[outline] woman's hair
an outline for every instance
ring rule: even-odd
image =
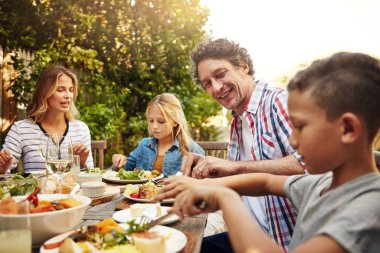
[[[190,143],[192,140],[188,127],[184,112],[180,102],[176,96],[170,93],[163,93],[158,95],[149,102],[147,106],[146,112],[146,116],[148,119],[148,114],[150,110],[154,105],[158,106],[163,114],[167,123],[171,122],[167,119],[170,119],[177,123],[177,126],[172,126],[172,130],[173,138],[177,137],[179,141],[179,145],[181,150],[184,155],[188,154],[190,150]],[[149,134],[151,134],[150,130],[148,127]]]
[[[74,91],[74,98],[71,104],[69,112],[65,112],[65,119],[69,121],[75,119],[80,115],[74,103],[77,97],[78,91],[78,82],[75,74],[70,71],[62,66],[55,65],[51,65],[45,69],[39,76],[36,83],[36,87],[33,94],[31,103],[28,108],[28,117],[38,122],[43,118],[45,114],[48,110],[48,104],[47,100],[55,91],[57,86],[58,80],[62,75],[65,75],[72,79]]]
[[[342,52],[335,54],[328,58],[315,61],[307,68],[297,73],[291,80],[288,85],[288,90],[303,92],[311,90],[312,98],[318,106],[325,110],[329,120],[335,119],[346,112],[351,112],[360,116],[365,123],[369,139],[374,138],[379,131],[380,123],[380,61],[368,55],[360,53],[350,53]]]
[[[241,67],[246,65],[250,68],[248,74],[254,77],[255,70],[254,69],[252,60],[247,50],[239,45],[239,44],[229,40],[225,39],[218,39],[214,40],[210,39],[200,43],[193,51],[191,55],[192,65],[192,75],[194,80],[199,87],[204,88],[199,79],[198,66],[202,60],[211,59],[226,60],[230,63],[235,67]]]

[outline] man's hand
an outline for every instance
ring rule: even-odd
[[[13,157],[11,153],[7,150],[5,149],[0,152],[0,174],[5,174],[7,170],[11,167],[13,159]]]
[[[182,175],[187,176],[191,176],[192,168],[197,165],[198,162],[202,159],[203,159],[203,156],[200,155],[195,153],[189,153],[188,155],[183,157],[182,164],[184,164],[181,169]]]
[[[208,178],[214,178],[228,176],[236,174],[234,168],[235,162],[209,156],[202,158],[197,161],[197,165],[193,168],[192,173],[192,177],[195,178],[199,179]]]
[[[204,180],[198,180],[185,176],[170,176],[170,177],[164,180],[164,185],[165,186],[160,189],[159,194],[154,197],[155,200],[160,201],[170,198],[175,198],[178,194],[187,189],[193,186],[201,185],[205,182],[201,182]]]
[[[117,170],[121,168],[124,168],[125,165],[127,160],[125,156],[121,154],[114,154],[112,157],[112,159],[113,167]]]
[[[80,159],[80,164],[81,168],[86,168],[86,162],[89,154],[89,150],[85,144],[81,143],[75,143],[77,144],[73,144],[73,154],[75,155],[79,155]]]

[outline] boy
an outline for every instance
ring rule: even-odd
[[[380,176],[375,164],[372,147],[380,126],[380,61],[367,55],[356,53],[338,53],[326,59],[317,61],[305,70],[299,72],[289,83],[289,113],[293,127],[290,142],[297,150],[306,164],[309,173],[314,175],[281,176],[255,173],[212,179],[198,180],[197,185],[182,192],[177,196],[173,209],[179,216],[190,215],[222,209],[229,232],[229,237],[235,252],[283,252],[280,248],[267,236],[251,218],[241,202],[241,198],[234,190],[240,194],[254,196],[272,194],[288,197],[299,212],[290,247],[291,252],[322,252],[326,253],[355,252],[379,252],[380,245]],[[188,179],[172,179],[165,187],[166,195],[192,181]],[[206,208],[202,210],[195,204],[203,200],[206,204]],[[202,253],[209,250],[202,248]]]

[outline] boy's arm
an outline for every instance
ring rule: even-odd
[[[213,179],[209,179],[201,180],[202,184],[207,185],[224,186],[233,189],[241,195],[254,196],[271,195],[284,196],[284,188],[285,182],[288,176],[284,176],[274,175],[266,173],[246,173],[248,174],[237,175],[226,177]]]
[[[254,196],[267,195],[273,195],[284,196],[284,186],[287,176],[281,176],[264,173],[249,173],[245,174],[213,179],[204,179],[200,180],[184,176],[172,176],[164,180],[164,187],[160,190],[159,194],[154,197],[155,200],[162,201],[163,199],[176,197],[181,192],[194,186],[198,186],[202,185],[207,186],[222,186],[230,188],[242,195]]]

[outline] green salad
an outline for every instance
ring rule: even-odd
[[[31,175],[27,176],[29,177],[24,177],[20,174],[15,174],[15,175],[9,178],[5,181],[1,181],[0,184],[0,199],[2,199],[9,196],[14,196],[27,195],[33,192],[38,186],[37,180]]]
[[[123,169],[120,169],[116,175],[116,177],[120,178],[122,180],[137,180],[150,179],[156,177],[160,175],[160,172],[156,171],[157,170],[150,171],[146,171],[143,169],[138,169],[136,168],[132,171],[127,171]]]

